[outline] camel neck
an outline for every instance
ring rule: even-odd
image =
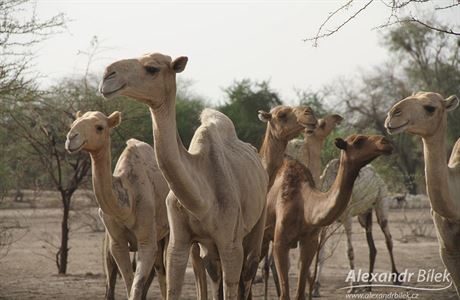
[[[99,206],[104,213],[110,216],[124,219],[125,214],[119,206],[116,196],[113,190],[113,178],[111,170],[111,145],[109,140],[105,147],[94,153],[90,153],[92,168],[92,181],[94,194]]]
[[[301,149],[300,156],[300,160],[304,165],[308,167],[313,177],[316,187],[320,186],[321,164],[321,153],[324,143],[324,139],[317,138],[316,136],[308,136],[306,135]]]
[[[181,140],[177,129],[175,103],[176,105],[176,84],[168,89],[165,87],[165,99],[162,99],[162,105],[156,108],[150,107],[152,120],[154,143],[154,148],[159,167],[171,190],[182,205],[198,218],[207,212],[207,205],[201,197],[197,183],[200,176],[198,168],[199,166],[195,163],[194,158],[185,148]]]
[[[309,207],[305,207],[305,211],[309,213],[307,217],[311,218],[311,223],[316,226],[324,226],[329,225],[336,221],[345,210],[350,200],[354,183],[359,174],[359,172],[362,166],[358,166],[353,163],[351,163],[345,156],[342,152],[337,175],[333,184],[327,192],[316,191],[315,201],[315,207],[313,210]],[[306,203],[306,205],[311,205],[311,203]]]
[[[425,163],[425,173],[427,193],[431,203],[432,209],[441,216],[451,219],[460,219],[460,207],[451,196],[449,190],[449,171],[447,163],[446,142],[446,134],[445,134],[447,122],[446,117],[440,123],[437,133],[431,136],[422,138],[423,144]]]
[[[282,141],[276,138],[273,134],[269,124],[268,123],[264,139],[264,140],[259,152],[262,160],[262,164],[264,168],[268,174],[269,178],[269,182],[268,189],[272,186],[277,173],[281,166],[283,162],[284,157],[284,153],[287,146],[287,141]]]

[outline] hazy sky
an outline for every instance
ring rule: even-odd
[[[387,53],[381,46],[382,35],[372,28],[385,22],[389,12],[380,1],[376,1],[359,17],[330,38],[320,41],[319,47],[313,48],[311,42],[302,42],[303,38],[313,35],[330,12],[340,6],[344,1],[143,1],[63,1],[38,0],[36,6],[38,17],[45,18],[63,12],[70,20],[65,31],[43,43],[37,50],[36,69],[46,76],[41,82],[45,86],[57,82],[61,77],[83,74],[87,58],[77,54],[79,50],[88,50],[91,38],[96,35],[101,42],[101,48],[107,48],[92,65],[91,70],[100,75],[105,65],[122,58],[135,57],[148,52],[161,52],[172,56],[185,55],[189,57],[189,63],[181,77],[193,80],[193,90],[213,101],[223,101],[222,88],[227,87],[235,79],[249,78],[256,80],[270,80],[272,87],[280,93],[285,101],[293,99],[293,88],[318,88],[342,75],[352,76],[358,68],[368,68],[381,62],[387,58]],[[460,9],[448,13],[447,18],[460,24]],[[352,8],[357,9],[363,2],[359,2]],[[454,0],[441,1],[449,4]]]

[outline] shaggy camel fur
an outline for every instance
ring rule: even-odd
[[[119,159],[112,176],[111,169],[110,129],[120,124],[120,112],[115,112],[108,117],[100,112],[88,112],[83,115],[77,112],[77,117],[67,135],[66,148],[71,153],[85,150],[90,153],[92,165],[92,177],[94,194],[100,208],[99,213],[108,233],[110,251],[117,264],[125,283],[129,299],[141,299],[145,286],[149,284],[147,280],[154,264],[156,258],[158,270],[164,270],[162,257],[164,252],[157,246],[168,234],[168,225],[164,202],[168,191],[168,187],[152,155],[154,154],[152,147],[147,144],[134,139],[129,140],[125,149]],[[129,256],[129,250],[138,251],[137,266],[134,275]],[[163,272],[159,272],[159,279],[163,295],[165,292],[165,278]],[[107,271],[107,275],[112,274],[113,268]],[[114,295],[107,295],[108,299]]]
[[[361,168],[382,154],[390,154],[393,148],[387,139],[381,136],[374,136],[352,135],[345,140],[341,139],[336,139],[335,143],[337,147],[343,150],[341,154],[339,173],[332,187],[325,193],[316,188],[310,172],[303,164],[289,157],[286,158],[268,195],[266,228],[264,238],[263,255],[268,249],[269,240],[273,240],[273,253],[281,289],[280,299],[289,299],[289,249],[296,247],[299,241],[301,257],[300,269],[296,299],[305,299],[306,280],[311,262],[317,249],[318,237],[321,227],[331,224],[343,213],[347,206],[351,195],[353,184]]]
[[[172,61],[170,57],[156,53],[137,58],[117,61],[106,68],[100,91],[107,99],[120,95],[125,95],[149,106],[152,118],[156,156],[161,170],[171,190],[166,199],[168,218],[170,225],[170,240],[167,253],[167,299],[179,299],[190,247],[193,242],[198,242],[209,274],[212,280],[214,298],[218,298],[220,265],[223,273],[224,299],[237,299],[241,275],[243,299],[247,297],[256,271],[260,255],[265,217],[265,197],[267,192],[268,176],[254,147],[237,139],[234,126],[230,119],[221,113],[211,109],[205,109],[201,115],[201,125],[196,132],[187,151],[183,145],[177,131],[175,108],[176,92],[176,74],[183,71],[187,63],[187,57],[180,57]]]
[[[447,119],[447,112],[455,109],[459,103],[459,99],[454,95],[444,99],[440,94],[429,92],[420,92],[398,102],[391,108],[385,121],[385,126],[390,134],[405,132],[421,136],[423,143],[427,192],[432,208],[432,214],[435,225],[440,246],[440,254],[444,264],[451,275],[459,296],[460,288],[460,139],[457,140],[447,165],[446,141]]]

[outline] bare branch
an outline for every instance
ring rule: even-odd
[[[335,15],[339,12],[343,10],[348,8],[352,3],[355,0],[351,0],[339,8],[335,11],[329,14],[328,18],[322,23],[315,37],[309,38],[307,38],[303,40],[304,42],[309,41],[313,41],[313,45],[315,48],[318,44],[318,39],[319,39],[330,36],[337,32],[343,27],[356,17],[359,14],[367,8],[374,0],[371,0],[368,2],[366,4],[353,14],[347,19],[334,29],[326,33],[321,33],[324,27],[332,18]]]

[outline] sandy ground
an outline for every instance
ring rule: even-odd
[[[94,222],[87,216],[95,214],[96,208],[85,207],[85,213],[72,211],[72,227],[70,244],[71,248],[67,276],[56,276],[57,269],[53,259],[55,251],[51,245],[58,243],[61,213],[57,208],[42,208],[4,209],[0,210],[0,220],[20,228],[12,229],[13,237],[16,241],[12,244],[7,255],[0,258],[0,299],[103,299],[105,278],[102,266],[102,232],[94,232],[87,224]],[[428,209],[411,209],[404,212],[399,209],[392,209],[390,219],[391,230],[394,238],[394,250],[398,269],[418,272],[418,269],[435,269],[442,272],[444,268],[438,254],[438,247]],[[345,281],[348,271],[348,261],[346,255],[346,244],[344,235],[336,234],[337,246],[333,254],[326,262],[322,278],[322,299],[360,299],[346,297]],[[373,288],[372,294],[360,294],[363,299],[406,299],[408,294],[413,295],[415,299],[457,299],[453,286],[442,291],[424,291],[389,287]],[[362,268],[365,272],[368,267],[368,253],[366,239],[363,231],[355,219],[353,234],[356,262],[356,268]],[[390,264],[383,236],[377,224],[374,224],[374,235],[378,252],[375,272],[386,272],[390,270]],[[192,270],[188,267],[182,294],[182,299],[195,299],[195,288]],[[292,250],[290,278],[291,294],[294,297],[297,277],[297,250]],[[156,279],[149,292],[149,299],[160,299],[159,288]],[[263,284],[255,284],[253,291],[254,299],[263,299]],[[125,299],[125,290],[120,278],[117,287],[117,299]],[[269,299],[276,299],[273,281],[270,280]],[[414,238],[411,228],[427,236]],[[411,284],[411,286],[426,287],[425,283]]]

